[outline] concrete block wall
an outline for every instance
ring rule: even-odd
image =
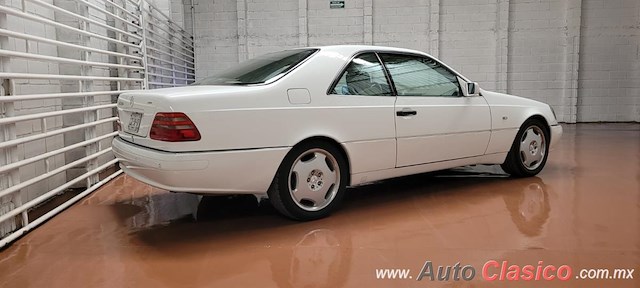
[[[202,1],[198,0],[196,3],[194,33],[195,38],[196,70],[196,74],[201,77],[230,67],[239,62],[238,52],[239,48],[237,1],[233,0]]]
[[[502,87],[498,87],[497,83],[502,83],[501,79],[498,79],[503,71],[499,71],[500,55],[500,33],[504,32],[497,21],[505,13],[499,10],[499,4],[494,1],[478,1],[442,0],[439,3],[439,31],[438,57],[469,78],[480,83],[483,88],[490,90],[505,91]]]
[[[640,0],[451,0],[345,0],[345,9],[329,9],[329,1],[291,0],[276,1],[256,0],[193,0],[195,8],[196,68],[197,78],[204,78],[250,57],[276,50],[305,46],[341,44],[367,44],[402,47],[424,51],[441,59],[486,89],[510,93],[546,102],[554,107],[560,121],[572,123],[599,121],[640,121],[640,35]],[[190,8],[190,0],[183,0],[185,11]]]
[[[308,45],[313,46],[326,45],[326,43],[345,44],[362,44],[364,39],[364,0],[345,1],[345,9],[329,9],[329,1],[307,1],[307,19]]]
[[[176,22],[181,21],[182,23],[182,27],[187,31],[193,35],[194,28],[193,27],[193,21],[194,19],[193,14],[194,10],[191,4],[193,0],[170,0],[172,3],[172,7],[176,7],[174,11],[178,11],[182,13],[173,12],[172,17]],[[182,5],[182,8],[177,8],[176,5]]]
[[[508,54],[507,86],[508,92],[548,103],[554,106],[558,115],[564,122],[576,122],[576,117],[577,77],[579,45],[580,13],[579,1],[552,0],[548,1],[526,1],[520,0],[511,3],[509,10]]]
[[[431,5],[430,1],[400,0],[396,1],[374,0],[370,2],[371,7],[366,7],[372,11],[372,22],[371,41],[366,41],[366,44],[374,44],[384,46],[402,46],[406,48],[421,50],[432,53],[429,41],[429,36],[433,31],[430,26],[430,17]],[[435,7],[436,12],[440,7]]]
[[[578,78],[578,90],[577,113],[578,121],[640,121],[639,109],[640,105],[640,52],[638,44],[640,40],[640,1],[634,0],[621,0],[605,1],[583,0],[582,5],[582,24],[580,42],[581,51]]]
[[[244,17],[246,24],[246,34],[245,42],[241,44],[245,50],[238,51],[244,56],[263,54],[280,50],[284,47],[290,48],[299,46],[298,11],[298,0],[289,0],[275,1],[264,0],[258,1],[246,2],[246,12],[237,12],[241,20]],[[271,40],[273,37],[280,40],[276,42]],[[273,27],[279,27],[279,29],[273,29]]]

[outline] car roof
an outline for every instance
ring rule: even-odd
[[[459,76],[464,80],[468,82],[472,82],[470,80],[460,73],[448,65],[429,54],[421,51],[409,49],[384,46],[360,45],[333,45],[327,46],[306,47],[312,49],[320,49],[321,51],[325,51],[337,53],[341,55],[346,58],[348,58],[359,52],[365,51],[388,52],[410,53],[411,54],[425,55],[433,59],[436,59],[439,63]]]
[[[329,46],[324,46],[308,47],[311,48],[320,49],[326,51],[336,52],[345,56],[349,56],[361,51],[375,51],[398,52],[410,53],[426,55],[432,56],[421,51],[403,48],[390,47],[384,46],[360,45],[331,45]]]

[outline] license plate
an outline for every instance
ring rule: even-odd
[[[138,112],[133,112],[131,115],[129,123],[128,122],[127,130],[130,132],[136,133],[139,132],[140,125],[143,114]]]

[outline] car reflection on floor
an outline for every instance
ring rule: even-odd
[[[228,267],[242,267],[265,260],[269,265],[273,280],[281,287],[323,287],[344,284],[354,257],[354,238],[376,232],[366,225],[357,225],[358,220],[373,221],[367,217],[349,217],[351,224],[338,223],[339,217],[306,223],[300,223],[285,219],[277,214],[267,201],[258,202],[254,196],[204,196],[169,193],[152,193],[145,196],[115,203],[114,207],[117,211],[129,206],[129,211],[135,211],[122,219],[136,238],[152,248],[174,250],[195,245],[203,250],[228,248],[239,249],[228,245],[242,241],[243,245],[282,248],[252,254],[250,263],[245,263],[247,259],[242,257],[225,260]],[[514,225],[524,238],[539,236],[543,232],[550,213],[549,196],[543,181],[538,177],[518,179],[507,178],[497,167],[480,167],[462,168],[434,173],[405,177],[348,189],[350,195],[343,210],[339,213],[355,214],[372,209],[382,209],[380,217],[381,227],[393,226],[397,229],[407,226],[405,214],[384,214],[385,205],[395,206],[404,202],[413,203],[427,201],[433,208],[424,207],[425,211],[435,216],[445,209],[449,211],[446,217],[430,217],[429,225],[418,226],[417,234],[437,229],[442,223],[452,227],[437,233],[442,241],[457,236],[446,231],[465,229],[463,225],[469,225],[467,218],[483,218],[490,214],[508,215]],[[457,211],[452,209],[450,199],[462,199],[458,197],[470,198]],[[501,201],[503,208],[488,212],[483,202],[490,202]],[[221,277],[231,279],[243,269],[231,269]],[[447,187],[454,187],[453,192],[447,193]],[[438,208],[437,201],[445,207]]]

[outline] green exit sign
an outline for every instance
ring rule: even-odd
[[[333,9],[341,9],[345,8],[345,1],[330,1],[330,8]]]

